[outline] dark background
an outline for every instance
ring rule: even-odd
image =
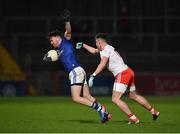
[[[179,75],[180,71],[180,46],[180,28],[179,24],[180,20],[179,13],[180,15],[180,1],[176,0],[89,0],[28,0],[24,1],[14,0],[0,0],[0,39],[4,46],[19,65],[22,70],[27,76],[28,83],[32,83],[36,89],[39,95],[57,95],[65,94],[65,90],[58,91],[59,89],[64,87],[64,83],[67,84],[67,74],[64,74],[63,69],[59,63],[46,64],[42,61],[42,57],[48,50],[52,48],[46,38],[46,34],[50,31],[56,29],[64,30],[64,24],[60,17],[60,13],[65,9],[69,9],[72,13],[71,24],[72,22],[73,37],[72,41],[75,43],[81,41],[88,43],[94,46],[94,35],[99,32],[104,32],[110,35],[112,44],[121,55],[126,63],[138,74],[146,73],[148,74]],[[82,64],[88,75],[93,72],[99,61],[99,56],[93,56],[83,50],[77,51],[77,55],[81,64]],[[104,74],[111,78],[112,75],[106,70]],[[50,90],[53,84],[56,83],[55,90]]]

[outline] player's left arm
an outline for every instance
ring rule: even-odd
[[[103,56],[101,59],[100,63],[99,64],[93,74],[97,75],[105,68],[107,63],[108,63],[108,57]]]
[[[98,75],[105,67],[108,61],[108,57],[103,56],[102,58],[101,56],[101,60],[99,64],[96,69],[92,75],[90,75],[90,77],[88,81],[88,83],[89,87],[92,87],[94,82],[93,81],[96,75]]]

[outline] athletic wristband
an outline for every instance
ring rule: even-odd
[[[95,77],[97,75],[94,73],[91,75]]]

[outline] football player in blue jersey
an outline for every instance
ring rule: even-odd
[[[71,94],[73,101],[75,101],[77,103],[83,104],[83,105],[91,107],[96,110],[97,110],[100,116],[101,122],[102,123],[104,123],[110,120],[111,118],[111,114],[109,114],[106,110],[105,106],[103,106],[98,102],[97,102],[95,98],[91,96],[88,85],[87,84],[86,77],[86,73],[79,63],[76,57],[75,52],[74,46],[70,40],[71,40],[71,33],[70,14],[71,14],[69,10],[64,10],[62,16],[65,22],[65,33],[63,34],[60,33],[60,31],[56,30],[49,33],[48,35],[50,42],[50,43],[57,51],[59,55],[59,61],[61,62],[65,69],[69,74],[70,83],[71,87]],[[45,60],[43,61],[51,61],[51,58],[47,57],[47,55],[45,55],[43,59]],[[83,92],[83,96],[81,96],[81,92]]]

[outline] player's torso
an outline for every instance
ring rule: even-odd
[[[109,53],[109,61],[107,66],[109,70],[113,73],[114,76],[128,68],[128,67],[124,62],[122,58],[118,52],[111,46],[107,45],[103,51],[107,51],[105,52]]]
[[[59,47],[60,48],[58,48],[61,53],[60,58],[59,58],[61,62],[65,68],[65,70],[69,72],[75,68],[79,66],[80,66],[80,65],[77,60],[75,53],[75,51],[72,45],[72,43],[64,38],[63,38],[61,43]]]

